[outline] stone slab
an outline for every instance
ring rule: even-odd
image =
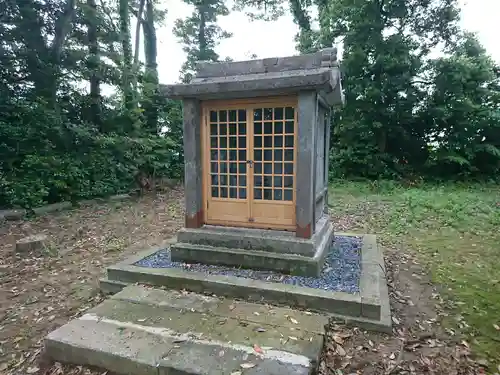
[[[124,375],[157,375],[157,363],[170,351],[174,345],[172,338],[157,337],[152,334],[142,330],[130,329],[120,329],[115,325],[89,320],[76,319],[49,334],[45,340],[45,355],[51,360],[80,365],[93,366]]]
[[[225,248],[181,243],[171,245],[171,251],[172,261],[191,263],[198,263],[231,266],[254,269],[275,271],[288,274],[304,276],[319,276],[322,266],[319,259],[292,254],[282,254],[263,251]]]
[[[228,299],[220,297],[208,296],[199,294],[172,290],[166,290],[155,288],[149,288],[142,286],[129,286],[119,293],[116,294],[110,298],[116,300],[139,303],[145,305],[175,308],[184,308],[190,311],[193,310],[200,313],[210,313],[217,316],[231,316],[236,319],[241,320],[246,320],[252,323],[287,327],[296,329],[300,323],[300,328],[310,332],[321,334],[324,332],[324,326],[328,323],[328,319],[324,314],[320,314],[265,304],[254,303],[246,301]]]
[[[339,74],[338,69],[333,70],[329,68],[318,68],[309,70],[297,70],[284,72],[262,73],[253,74],[238,76],[232,76],[208,78],[201,81],[195,81],[189,84],[160,85],[160,89],[163,95],[170,98],[200,98],[204,99],[209,98],[211,94],[224,93],[229,93],[267,91],[269,95],[274,95],[276,91],[288,89],[297,92],[301,90],[324,90],[327,92],[331,92],[339,82]]]
[[[135,262],[154,253],[158,249],[151,249],[109,268],[107,283],[112,283],[116,281],[129,284],[140,283],[165,287],[169,289],[179,290],[184,289],[200,293],[209,293],[252,301],[265,302],[277,305],[283,305],[307,309],[311,311],[326,312],[346,323],[361,326],[371,330],[388,332],[392,330],[388,291],[382,251],[376,242],[376,236],[348,233],[337,233],[341,236],[363,236],[361,273],[360,278],[360,294],[353,294],[338,292],[332,292],[316,289],[243,278],[231,276],[209,275],[203,273],[177,269],[148,268],[133,266]],[[116,287],[121,288],[122,283]]]
[[[323,328],[328,320],[326,316],[289,309],[260,305],[184,292],[175,292],[130,285],[112,298],[51,333],[45,339],[45,353],[49,359],[81,365],[93,366],[119,374],[141,375],[158,374],[192,374],[201,375],[232,374],[240,369],[245,374],[264,374],[268,375],[289,374],[304,375],[312,373],[316,367],[323,344]],[[253,364],[251,368],[243,369],[244,364]]]
[[[209,293],[227,297],[240,298],[252,301],[265,302],[303,308],[313,311],[336,313],[351,316],[361,316],[361,299],[359,295],[340,292],[333,292],[324,290],[243,278],[233,276],[209,275],[202,273],[170,268],[147,268],[130,265],[108,267],[108,278],[114,280],[130,283],[140,283],[179,290],[184,289],[199,293]]]
[[[15,246],[15,251],[18,253],[27,253],[44,249],[46,245],[47,240],[47,236],[43,234],[39,234],[30,236],[17,240]]]
[[[0,220],[7,220],[11,221],[18,220],[22,219],[27,213],[27,210],[23,209],[12,209],[8,210],[0,210]]]
[[[201,61],[197,63],[197,68],[196,79],[204,78],[250,74],[285,71],[290,70],[312,69],[321,67],[322,55],[322,51],[314,53],[295,56],[281,57],[232,62],[209,62]]]
[[[69,209],[73,206],[71,202],[60,202],[58,203],[50,204],[34,208],[33,211],[36,215],[44,215],[50,213],[57,212]]]
[[[294,233],[282,231],[229,227],[223,227],[208,225],[196,229],[186,228],[181,229],[177,235],[178,241],[182,243],[249,250],[269,251],[276,253],[296,254],[307,256],[314,256],[327,231],[333,231],[333,225],[326,215],[319,219],[316,227],[316,231],[310,239],[297,238]]]
[[[99,285],[101,292],[105,295],[114,294],[119,292],[129,285],[128,283],[113,280],[109,280],[105,278],[101,278],[99,281]]]

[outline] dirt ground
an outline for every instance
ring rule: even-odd
[[[128,201],[104,203],[86,206],[70,211],[22,221],[0,223],[0,374],[89,375],[104,374],[100,371],[57,364],[48,365],[42,361],[43,336],[102,301],[97,282],[105,273],[106,267],[140,250],[159,244],[175,234],[183,222],[183,198],[181,190],[177,189],[155,196],[148,196]],[[350,329],[332,323],[326,339],[319,371],[321,375],[362,374],[372,375],[409,374],[479,374],[500,372],[500,369],[485,369],[486,363],[475,363],[466,342],[457,338],[453,331],[442,329],[439,319],[446,313],[444,303],[411,253],[403,252],[399,249],[386,249],[387,270],[393,311],[394,335],[384,335],[369,333],[356,329]],[[50,240],[46,253],[38,256],[16,256],[12,246],[18,238],[33,234],[46,234]],[[359,218],[353,217],[336,218],[337,230],[348,231]]]

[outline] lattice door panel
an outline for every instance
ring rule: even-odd
[[[296,119],[295,106],[289,98],[285,104],[276,99],[276,103],[251,103],[239,106],[228,104],[212,108],[208,107],[204,113],[206,126],[204,136],[205,152],[204,170],[208,176],[205,182],[206,188],[205,192],[207,201],[206,214],[207,223],[218,225],[231,225],[279,229],[295,229],[295,185]]]
[[[214,198],[247,199],[247,133],[246,110],[241,109],[239,110],[228,110],[210,111],[210,156],[211,196]]]
[[[296,129],[295,108],[291,106],[280,106],[266,107],[253,109],[253,142],[252,146],[254,165],[253,172],[253,200],[251,204],[251,212],[254,222],[273,226],[278,225],[289,227],[295,224],[294,190],[295,184],[295,143]]]
[[[210,172],[209,185],[209,211],[213,218],[226,221],[247,222],[249,217],[248,200],[248,162],[247,109],[215,109],[208,112],[208,125],[209,129],[208,146],[210,158],[209,165]]]
[[[254,109],[254,134],[253,138],[254,156],[255,165],[254,170],[254,199],[259,200],[284,201],[293,201],[294,173],[295,129],[294,108],[290,107],[279,107],[275,108],[264,108]]]

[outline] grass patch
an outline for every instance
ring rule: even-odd
[[[413,249],[429,268],[433,281],[443,286],[445,296],[454,310],[455,315],[462,315],[467,325],[459,330],[467,335],[477,354],[500,361],[500,330],[494,327],[500,326],[500,187],[496,185],[424,185],[408,188],[391,182],[371,183],[337,181],[331,184],[329,201],[335,215],[355,216],[355,229],[378,234],[380,242],[402,250]],[[456,319],[451,318],[444,323],[450,325],[456,323]]]

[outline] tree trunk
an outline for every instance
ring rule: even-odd
[[[102,133],[106,130],[102,128],[101,109],[100,78],[99,72],[100,60],[99,56],[98,37],[97,10],[95,0],[87,0],[87,5],[89,10],[87,16],[89,57],[87,61],[87,65],[90,75],[89,84],[90,82],[90,109],[89,120],[97,126]]]
[[[136,124],[134,112],[134,95],[132,85],[132,53],[130,29],[129,9],[128,0],[119,0],[120,32],[120,36],[121,40],[123,57],[122,70],[122,90],[124,101],[124,106],[125,112],[123,128],[125,133],[131,133],[135,128],[135,124]]]
[[[158,134],[158,110],[160,99],[159,101],[158,83],[159,85],[157,66],[157,40],[154,22],[154,9],[153,0],[146,0],[146,17],[144,27],[145,70],[144,89],[144,100],[142,106],[144,110],[145,120],[145,126],[150,134]]]
[[[198,7],[200,20],[198,37],[199,47],[199,55],[200,55],[198,60],[205,60],[206,50],[207,50],[206,29],[206,19],[205,10],[203,5],[202,5]]]
[[[137,21],[136,25],[135,44],[134,49],[133,78],[133,82],[132,86],[135,94],[137,92],[138,77],[139,65],[139,57],[140,39],[141,27],[143,22],[142,17],[143,12],[145,4],[145,0],[140,0],[138,10],[136,15]]]
[[[313,46],[312,37],[311,21],[306,8],[302,5],[301,0],[290,0],[290,9],[294,19],[294,22],[299,26],[298,41],[298,48],[301,53],[308,53],[312,52]]]
[[[29,52],[26,60],[35,89],[35,95],[46,102],[52,108],[56,108],[61,59],[65,40],[71,29],[71,25],[75,12],[75,8],[76,0],[67,0],[63,10],[56,21],[54,38],[51,46],[49,47],[44,39],[42,31],[44,22],[40,18],[35,9],[25,4],[13,2],[19,11],[20,17],[19,25],[18,29],[22,36],[22,39]]]

